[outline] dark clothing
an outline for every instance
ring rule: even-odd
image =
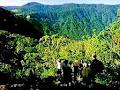
[[[65,83],[73,82],[72,81],[72,74],[71,76],[72,70],[69,66],[65,65],[64,67],[63,65],[63,79]]]
[[[62,73],[61,69],[58,69],[57,72],[57,74],[61,74]]]
[[[75,65],[73,66],[74,68],[74,81],[78,80],[77,79],[77,78],[79,71],[79,65]]]
[[[83,68],[83,67],[82,63],[79,63],[79,68]]]
[[[99,73],[103,71],[102,70],[104,69],[104,66],[102,62],[98,60],[93,60],[93,61],[90,66],[91,71],[95,73]]]
[[[79,69],[79,66],[75,65],[77,66],[73,66],[74,68],[74,73],[78,73]]]
[[[93,61],[90,66],[90,70],[91,70],[89,77],[91,81],[92,80],[94,83],[95,79],[95,75],[99,73],[101,73],[104,68],[104,66],[102,62],[96,59],[94,60]]]
[[[58,69],[57,72],[57,78],[60,82],[61,80],[62,74],[62,70],[60,69]]]

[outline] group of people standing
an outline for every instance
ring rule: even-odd
[[[78,62],[79,61],[75,61],[74,63],[67,61],[69,60],[64,60],[62,59],[58,61],[57,62],[57,77],[60,82],[63,83],[67,84],[68,87],[70,84],[78,82],[78,77],[82,79],[82,83],[83,82],[87,84],[91,84],[90,83],[95,81],[95,75],[102,72],[104,68],[104,67],[103,63],[96,58],[96,54],[94,54],[93,57],[93,59],[91,63],[89,64],[82,61],[82,60]]]

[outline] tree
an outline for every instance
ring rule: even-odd
[[[120,9],[119,7],[117,14],[118,17],[120,17]]]

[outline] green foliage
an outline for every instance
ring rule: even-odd
[[[95,32],[93,35],[93,36],[86,39],[84,39],[81,41],[72,40],[59,35],[45,36],[43,37],[38,41],[34,39],[28,38],[18,35],[14,36],[16,37],[13,41],[14,43],[9,42],[9,44],[13,45],[15,48],[17,53],[21,54],[23,58],[21,58],[21,63],[24,68],[24,70],[22,71],[18,70],[16,75],[19,76],[20,72],[26,75],[23,76],[29,76],[29,72],[32,68],[36,74],[44,77],[44,75],[46,75],[45,77],[51,75],[55,75],[56,61],[56,60],[61,59],[67,59],[74,62],[76,60],[83,60],[88,62],[92,62],[89,60],[93,59],[91,57],[94,52],[96,52],[98,56],[98,57],[105,65],[110,62],[114,61],[114,58],[112,54],[114,52],[119,55],[120,55],[119,48],[119,29],[114,24],[109,27],[110,28],[112,28],[112,30],[108,31],[102,32],[98,35],[97,36]],[[108,34],[109,36],[111,38],[108,38]],[[114,29],[116,30],[112,31]],[[114,43],[111,43],[112,42]]]
[[[11,72],[11,66],[8,64],[1,63],[0,66],[0,71],[6,73],[7,72]]]
[[[97,5],[77,4],[70,4],[62,5],[52,6],[44,5],[37,3],[30,3],[25,5],[24,6],[19,8],[18,6],[17,10],[18,10],[17,14],[23,14],[24,18],[25,17],[29,15],[30,15],[31,19],[36,28],[41,28],[40,27],[41,23],[42,24],[44,32],[44,35],[51,35],[58,34],[61,36],[69,37],[69,38],[78,40],[81,39],[83,38],[81,37],[88,35],[92,36],[93,29],[97,29],[96,30],[97,35],[100,31],[105,30],[103,29],[117,18],[117,10],[119,6],[120,5]],[[35,22],[34,21],[34,20],[38,22],[37,23]],[[36,29],[38,30],[40,29]]]
[[[120,17],[120,9],[118,9],[117,16]]]
[[[44,71],[41,76],[45,78],[49,76],[55,76],[55,70],[51,68],[51,69],[46,70],[46,68]]]
[[[10,73],[11,77],[14,77],[18,79],[23,78],[30,76],[30,70],[32,70],[36,76],[41,77],[56,76],[56,61],[59,59],[66,59],[73,62],[73,64],[76,59],[77,61],[82,60],[87,62],[91,62],[93,53],[96,52],[97,56],[98,59],[104,63],[105,69],[103,73],[96,76],[96,82],[112,87],[117,87],[120,85],[120,81],[118,77],[120,74],[119,66],[120,52],[120,19],[117,20],[108,26],[107,29],[97,34],[97,29],[93,29],[92,32],[91,36],[90,36],[85,33],[80,32],[84,35],[83,36],[81,40],[76,40],[65,37],[64,38],[64,34],[66,37],[68,33],[70,35],[73,37],[77,37],[78,38],[80,33],[78,33],[78,31],[73,32],[75,31],[73,30],[78,30],[80,29],[80,23],[76,18],[71,16],[66,19],[66,22],[62,21],[62,23],[57,25],[60,26],[63,31],[60,31],[60,33],[52,35],[46,35],[39,39],[39,41],[35,39],[25,37],[20,35],[10,34],[7,32],[0,31],[0,48],[2,52],[0,52],[0,59],[3,60],[0,64],[0,70],[1,72]],[[7,56],[8,55],[10,54],[9,58],[4,57],[4,52]],[[19,63],[21,63],[22,67],[23,68],[19,68]],[[16,62],[18,67],[13,66],[13,64],[16,64]],[[79,27],[79,28],[76,28],[76,24]],[[59,36],[61,32],[63,35]],[[60,30],[59,26],[57,30]],[[6,51],[10,53],[6,53],[6,52]],[[69,23],[70,25],[67,24]]]

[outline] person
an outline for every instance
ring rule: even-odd
[[[83,62],[82,59],[79,63],[79,72],[78,73],[80,77],[82,77],[82,73],[83,67]]]
[[[71,66],[72,72],[73,70],[73,62],[71,60],[69,63],[70,68]]]
[[[94,83],[95,79],[95,75],[102,72],[104,68],[104,66],[102,62],[98,60],[96,54],[94,54],[93,57],[92,64],[91,62],[90,68],[91,72],[90,74],[90,78]]]
[[[90,75],[90,68],[88,64],[84,67],[83,66],[82,75],[83,80],[82,80],[84,84],[88,85],[89,83],[90,85],[89,73]]]
[[[71,85],[72,83],[72,70],[70,66],[69,65],[68,60],[66,60],[64,61],[63,72],[63,80],[65,84],[67,84],[68,87],[70,83]]]
[[[73,66],[74,68],[74,82],[78,81],[77,80],[77,78],[79,71],[79,64],[77,60],[76,59]]]
[[[58,80],[60,80],[62,76],[62,67],[63,65],[62,60],[58,60],[60,61],[57,61],[57,74]]]
[[[25,82],[25,86],[26,90],[30,89],[31,88],[35,89],[36,87],[36,79],[35,70],[34,69],[30,69],[30,73],[28,78],[27,78]]]

